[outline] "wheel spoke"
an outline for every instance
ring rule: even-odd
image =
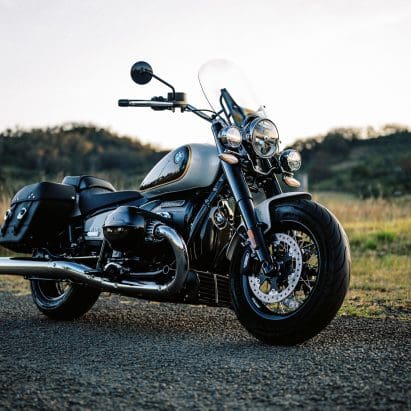
[[[250,291],[253,295],[253,300],[257,299],[259,308],[275,315],[287,315],[299,309],[309,298],[313,290],[318,279],[319,269],[319,257],[318,248],[313,238],[305,232],[299,229],[292,229],[279,233],[272,234],[272,241],[268,246],[268,250],[272,254],[279,265],[280,271],[278,276],[274,277],[276,281],[271,281],[271,289],[268,291],[266,286],[261,291],[262,279],[258,272],[252,271],[245,276],[247,282],[249,283]],[[260,269],[255,265],[247,266],[247,270]]]

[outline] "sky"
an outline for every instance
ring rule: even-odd
[[[379,127],[387,123],[411,124],[411,0],[252,0],[212,0],[208,1],[170,0],[0,0],[0,130],[18,126],[24,128],[50,126],[68,122],[92,123],[164,148],[172,148],[190,142],[213,142],[209,124],[189,113],[155,112],[147,108],[119,108],[116,101],[120,98],[144,99],[167,93],[167,88],[153,81],[143,87],[133,83],[128,72],[135,61],[144,60],[151,64],[155,73],[174,85],[177,91],[186,91],[190,103],[200,108],[209,108],[197,80],[198,69],[206,61],[218,58],[230,59],[243,69],[261,103],[266,105],[269,116],[277,125],[284,146],[297,139],[321,134],[334,127]]]

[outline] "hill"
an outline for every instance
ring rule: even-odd
[[[348,129],[335,129],[322,136],[297,141],[291,146],[300,152],[302,157],[302,166],[301,173],[307,174],[309,179],[309,189],[313,191],[336,191],[352,193],[361,197],[384,197],[397,196],[411,193],[411,130],[401,126],[386,126],[381,130],[377,132],[371,129],[366,130]]]
[[[6,130],[0,134],[0,192],[11,195],[24,185],[42,180],[61,181],[64,175],[92,174],[108,179],[118,188],[137,188],[139,183],[147,172],[165,153],[150,145],[143,144],[137,140],[126,137],[121,137],[111,131],[90,125],[70,124],[51,128],[24,130]],[[305,173],[309,178],[309,189],[313,191],[335,191],[351,193],[363,197],[387,197],[395,195],[411,194],[411,130],[397,126],[387,126],[379,131],[370,129],[360,130],[347,128],[332,130],[325,135],[296,141],[292,147],[301,152],[303,164],[300,174]]]
[[[52,128],[24,130],[10,130],[0,133],[0,189],[11,193],[25,184],[42,180],[60,181],[66,175],[92,174],[107,178],[118,188],[131,187],[136,188],[146,173],[165,153],[149,145],[145,145],[135,139],[119,136],[107,130],[93,126],[71,124]]]

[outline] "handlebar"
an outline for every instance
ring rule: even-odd
[[[144,107],[159,108],[163,109],[172,108],[176,106],[174,102],[165,101],[147,100],[138,100],[120,99],[117,104],[121,107]]]
[[[214,118],[204,113],[204,111],[211,111],[209,110],[199,110],[187,103],[184,93],[174,93],[174,97],[177,99],[171,101],[171,94],[170,92],[168,98],[161,97],[154,97],[150,100],[141,100],[119,99],[118,102],[118,106],[123,107],[149,107],[156,111],[163,110],[170,110],[174,111],[175,108],[180,108],[181,112],[185,112],[186,111],[191,112],[198,116],[207,121],[212,122]]]

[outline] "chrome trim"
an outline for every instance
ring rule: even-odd
[[[283,170],[287,171],[288,172],[293,172],[298,171],[301,167],[301,161],[302,163],[301,155],[297,150],[291,149],[287,149],[282,152],[279,156],[279,162]],[[289,158],[290,156],[294,156],[297,155],[297,160],[293,161],[297,163],[297,167],[291,167],[289,163]]]
[[[45,277],[46,278],[53,278],[57,280],[64,279],[72,279],[76,280],[83,277],[87,278],[92,273],[96,273],[98,272],[84,265],[67,261],[40,261],[33,259],[23,259],[2,257],[0,260],[0,274],[12,275],[35,276],[39,278]]]
[[[227,146],[231,148],[238,148],[241,146],[242,142],[242,133],[240,128],[236,126],[230,125],[229,126],[225,126],[218,134],[218,138],[220,139],[224,146]],[[237,141],[230,139],[230,133],[234,131],[239,133],[238,134],[239,140]]]
[[[254,152],[258,157],[263,158],[271,158],[276,154],[278,154],[279,150],[280,139],[279,138],[279,133],[277,127],[273,121],[267,118],[263,117],[258,117],[251,121],[247,128],[247,130],[245,134],[245,139],[252,147]],[[255,129],[259,123],[265,121],[267,121],[271,123],[274,127],[276,131],[277,135],[276,144],[277,145],[276,150],[273,154],[269,155],[263,155],[260,153],[258,153],[258,149],[257,149],[255,144],[256,144],[254,133]]]
[[[28,211],[27,208],[23,207],[19,212],[18,217],[17,215],[17,220],[22,220],[25,215],[27,212]]]
[[[189,267],[189,262],[187,248],[185,243],[181,236],[172,228],[164,225],[159,225],[155,231],[155,236],[168,240],[172,248],[175,255],[176,265],[176,271],[174,276],[169,283],[161,285],[152,282],[140,281],[125,284],[112,282],[105,278],[99,277],[103,272],[91,268],[82,264],[66,261],[40,261],[28,258],[25,259],[0,257],[0,274],[11,275],[20,275],[28,278],[33,277],[37,279],[62,280],[71,280],[71,281],[114,293],[138,297],[155,297],[174,294],[179,292],[185,283]]]

